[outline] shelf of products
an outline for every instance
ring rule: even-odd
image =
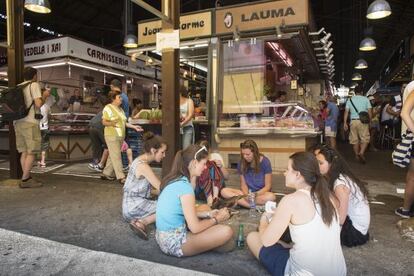
[[[58,132],[65,133],[69,132],[72,133],[88,133],[89,127],[89,121],[96,115],[89,113],[52,113],[49,118],[49,128],[50,132],[55,133],[60,133]]]

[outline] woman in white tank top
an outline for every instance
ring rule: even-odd
[[[260,220],[259,231],[250,233],[247,238],[248,247],[254,255],[272,275],[330,275],[346,275],[346,266],[340,242],[340,228],[337,210],[337,203],[332,196],[325,179],[320,173],[318,163],[314,155],[307,152],[300,152],[292,155],[289,160],[287,172],[285,172],[286,186],[295,189],[295,192],[283,197],[273,215],[265,212]],[[292,247],[279,240],[288,226],[293,243]]]

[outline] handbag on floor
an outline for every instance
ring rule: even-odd
[[[402,168],[406,168],[410,163],[413,147],[412,149],[412,145],[414,138],[413,133],[409,130],[407,130],[405,134],[402,135],[402,139],[400,143],[396,146],[395,150],[392,153],[392,160],[393,164]]]

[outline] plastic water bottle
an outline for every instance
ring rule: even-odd
[[[249,191],[248,197],[249,207],[250,205],[249,216],[252,217],[256,217],[256,208],[255,197],[255,193],[253,193],[250,189]]]
[[[242,224],[240,224],[239,227],[238,235],[236,243],[237,248],[241,249],[244,248],[244,242],[245,244],[244,237],[244,225]]]

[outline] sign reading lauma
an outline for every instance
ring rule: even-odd
[[[180,16],[180,38],[183,39],[197,37],[210,36],[212,33],[212,27],[211,11],[207,11],[205,12],[199,13]],[[161,19],[153,21],[138,23],[138,45],[155,44],[156,40],[156,34],[162,30],[161,26],[162,24]]]
[[[309,6],[308,0],[284,0],[280,1],[274,1],[252,5],[245,5],[227,9],[223,8],[216,11],[216,34],[232,33],[236,27],[241,31],[255,30],[258,29],[274,28],[278,25],[282,24],[282,20],[287,25],[307,25],[309,21],[308,15],[309,9],[308,4]]]

